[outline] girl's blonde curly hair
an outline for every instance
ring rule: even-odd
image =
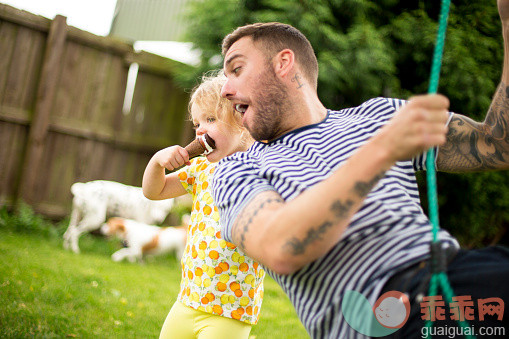
[[[226,78],[222,70],[209,71],[203,75],[201,83],[193,89],[188,108],[190,114],[193,105],[197,105],[202,110],[210,112],[212,116],[230,126],[239,132],[243,132],[245,130],[241,123],[241,114],[234,109],[232,104],[228,99],[221,97],[221,90],[226,80]]]
[[[221,97],[221,90],[227,79],[222,70],[216,70],[205,73],[202,77],[201,83],[192,90],[188,108],[190,120],[192,120],[191,113],[191,109],[193,105],[197,105],[202,110],[210,112],[211,116],[231,127],[234,133],[241,133],[244,143],[249,144],[254,141],[247,130],[243,127],[241,114],[234,109],[233,105],[228,99]]]

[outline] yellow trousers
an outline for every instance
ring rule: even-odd
[[[170,311],[163,325],[159,339],[222,339],[226,338],[237,339],[248,339],[252,325],[234,319],[199,311],[185,305],[178,301],[176,301]]]

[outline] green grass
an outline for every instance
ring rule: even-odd
[[[17,215],[8,214],[4,209],[0,209],[0,338],[23,338],[28,337],[61,338],[65,337],[94,338],[157,338],[163,322],[178,293],[180,280],[180,266],[173,255],[151,258],[145,264],[115,263],[109,257],[119,246],[118,242],[91,235],[84,235],[80,241],[81,254],[77,255],[62,249],[61,235],[66,226],[65,222],[54,225],[35,215],[29,209],[25,208]],[[287,297],[273,280],[267,276],[265,283],[265,293],[260,322],[251,330],[251,335],[257,338],[309,338]]]

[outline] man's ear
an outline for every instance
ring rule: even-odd
[[[289,49],[284,49],[277,54],[274,59],[274,65],[275,73],[280,76],[284,78],[289,76],[294,68],[295,64],[295,55],[293,51]]]

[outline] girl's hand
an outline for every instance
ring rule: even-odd
[[[172,171],[185,165],[190,165],[189,156],[188,152],[181,146],[176,145],[174,146],[168,147],[157,152],[154,156],[155,160],[158,165],[171,171]]]

